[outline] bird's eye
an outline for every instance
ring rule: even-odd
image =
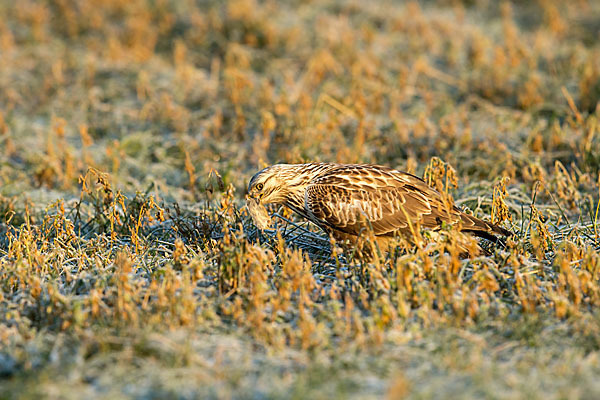
[[[256,185],[256,189],[260,191],[261,190],[263,189],[264,185],[263,183],[259,183]]]

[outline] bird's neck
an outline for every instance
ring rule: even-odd
[[[288,192],[286,196],[285,205],[291,208],[304,208],[305,198],[305,186],[300,188],[296,188]]]
[[[311,218],[307,214],[305,208],[305,195],[306,189],[314,178],[330,169],[334,168],[337,164],[323,163],[313,163],[309,164],[304,164],[286,165],[287,172],[285,181],[285,187],[281,190],[285,192],[285,199],[284,204],[299,214],[307,218]]]
[[[300,215],[306,218],[310,219],[310,216],[307,214],[305,206],[305,192],[303,188],[302,191],[294,191],[287,194],[284,205]]]

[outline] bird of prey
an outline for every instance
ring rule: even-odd
[[[443,224],[458,225],[462,231],[497,242],[496,235],[511,236],[510,231],[467,214],[456,207],[447,205],[442,195],[417,176],[384,166],[363,164],[308,163],[304,164],[279,164],[267,167],[254,175],[248,184],[248,205],[255,208],[272,203],[285,205],[338,239],[355,239],[371,228],[376,239],[389,239],[398,234],[410,236],[419,228],[439,229]]]

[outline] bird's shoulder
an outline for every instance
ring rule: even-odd
[[[431,188],[420,178],[412,174],[388,167],[379,165],[369,164],[340,164],[335,167],[328,170],[316,176],[311,180],[310,185],[315,186],[323,186],[339,188],[341,190],[375,191],[406,188],[404,190],[419,192],[424,194],[428,194],[435,191]]]

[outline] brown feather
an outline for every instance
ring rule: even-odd
[[[409,224],[431,228],[439,226],[442,221],[454,223],[461,219],[459,210],[445,211],[441,195],[415,176],[385,167],[366,165],[345,165],[330,170],[314,178],[306,189],[306,207],[316,221],[323,220],[325,224],[348,233],[358,234],[367,227],[360,225],[358,216],[362,214],[376,235],[388,235],[398,231],[410,231]]]

